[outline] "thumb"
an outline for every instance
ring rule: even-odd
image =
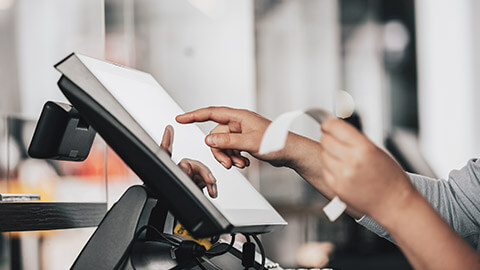
[[[254,152],[258,151],[259,146],[259,140],[250,134],[236,133],[212,133],[206,137],[205,141],[207,145],[214,148],[225,149],[232,149],[242,151]]]
[[[172,149],[174,133],[173,127],[171,125],[167,125],[164,131],[164,132],[160,147],[161,146],[171,157],[172,153]]]

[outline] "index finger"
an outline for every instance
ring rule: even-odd
[[[328,133],[340,141],[349,145],[355,144],[364,138],[363,134],[352,125],[349,123],[343,120],[335,118],[331,118],[326,120],[321,124],[321,128],[322,132]]]
[[[185,113],[177,116],[176,121],[183,124],[198,122],[212,121],[216,122],[220,124],[227,124],[232,121],[238,119],[238,115],[240,112],[240,110],[227,107],[206,107],[208,108],[203,108],[190,112]]]

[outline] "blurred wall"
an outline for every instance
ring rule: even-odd
[[[451,1],[445,0],[422,0],[416,2],[419,96],[420,139],[425,156],[436,173],[445,178],[450,170],[462,167],[469,158],[477,157],[480,152],[480,122],[478,118],[480,114],[479,98],[480,84],[477,76],[480,71],[478,29],[480,25],[478,21],[479,3],[474,0],[458,0],[453,6]]]
[[[52,66],[73,51],[99,58],[104,58],[104,0],[89,0],[73,1],[51,0],[32,1],[18,0],[14,9],[15,22],[12,28],[16,30],[11,37],[15,45],[15,57],[11,63],[13,68],[17,67],[18,92],[20,96],[20,111],[23,115],[34,118],[39,115],[45,101],[50,100],[66,100],[63,96],[56,85],[57,80],[61,76]]]
[[[343,83],[345,90],[350,92],[355,101],[355,108],[361,117],[362,124],[364,133],[377,145],[383,145],[385,135],[390,117],[389,113],[388,92],[386,88],[386,74],[384,63],[382,32],[383,28],[372,16],[368,16],[363,22],[358,24],[355,30],[350,33],[345,39],[343,61],[343,75],[344,79]]]
[[[286,111],[314,107],[333,110],[334,94],[338,89],[339,65],[339,47],[338,2],[327,0],[301,0],[279,1],[257,0],[255,13],[258,112],[272,119]],[[260,191],[280,212],[290,224],[281,231],[267,234],[262,237],[268,257],[284,266],[297,266],[296,255],[298,247],[303,243],[308,241],[331,240],[332,231],[324,226],[323,214],[313,211],[290,211],[290,214],[284,214],[291,209],[298,209],[308,205],[324,203],[324,199],[294,172],[286,168],[276,168],[266,164],[260,164]],[[297,121],[293,128],[297,132],[318,139],[320,134],[318,124],[306,117]],[[334,244],[344,241],[347,236],[340,230]]]
[[[220,105],[254,109],[256,101],[255,94],[255,75],[253,9],[253,1],[217,0],[148,1],[144,0],[136,2],[135,32],[136,42],[135,66],[153,74],[185,111],[212,105]]]
[[[55,201],[68,200],[76,200],[80,197],[88,198],[93,194],[100,194],[100,201],[105,202],[105,175],[100,176],[101,182],[84,181],[68,176],[60,180],[51,163],[36,160],[26,159],[25,152],[33,132],[32,126],[20,124],[24,117],[33,119],[38,117],[46,100],[65,100],[56,84],[60,74],[54,70],[53,65],[74,51],[100,58],[104,57],[104,0],[0,0],[0,115],[2,120],[7,116],[21,116],[9,118],[8,125],[0,124],[0,163],[6,163],[7,173],[0,173],[2,191],[17,193],[41,193],[42,199]],[[60,231],[40,232],[4,233],[0,238],[0,269],[68,269],[93,231],[93,227]],[[57,191],[62,194],[63,198],[55,197]],[[105,147],[103,146],[99,152],[103,153]]]
[[[20,102],[18,93],[16,91],[18,88],[18,83],[16,70],[17,70],[16,54],[15,31],[15,13],[11,11],[14,9],[14,5],[13,1],[5,1],[0,7],[0,82],[2,82],[0,86],[0,114],[4,114],[8,112],[18,112]],[[2,125],[0,125],[0,130],[4,130]]]

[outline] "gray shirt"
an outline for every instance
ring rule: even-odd
[[[414,174],[408,174],[411,181],[418,191],[423,195],[450,226],[473,247],[480,252],[480,166],[480,159],[472,159],[462,168],[458,170],[454,170],[450,172],[448,179],[436,179]],[[387,239],[393,242],[393,239],[385,229],[368,216],[364,216],[357,222],[378,235]]]

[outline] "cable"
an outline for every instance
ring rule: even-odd
[[[220,237],[221,236],[217,235],[212,237],[211,236],[210,241],[212,244],[217,243],[220,238]]]
[[[262,270],[265,269],[265,265],[266,259],[265,251],[261,242],[257,235],[253,235],[252,233],[251,237],[252,236],[259,248],[261,253],[262,258],[261,267],[262,265]]]
[[[241,233],[245,236],[247,242],[251,242],[250,235],[248,234]]]
[[[128,255],[131,251],[135,242],[136,242],[142,233],[148,228],[153,229],[160,237],[164,239],[171,244],[176,247],[180,246],[179,245],[179,243],[171,240],[171,239],[168,238],[163,234],[158,231],[158,229],[151,225],[144,225],[135,233],[133,239],[131,240],[127,249],[127,253]],[[127,258],[123,258],[121,263],[123,263],[123,261]]]
[[[244,270],[247,270],[255,266],[255,256],[256,250],[255,243],[252,242],[250,235],[246,233],[242,233],[246,239],[246,243],[243,243],[242,250],[242,266],[244,266]]]
[[[172,232],[170,233],[175,234],[175,228],[177,224],[177,220],[174,216],[173,219],[173,221]]]
[[[185,248],[183,244],[189,244],[186,242],[193,244],[200,245],[193,241],[187,240],[179,241],[175,239],[176,241],[171,239],[165,234],[160,232],[158,229],[151,225],[144,225],[136,232],[130,244],[130,249],[140,236],[146,229],[152,229],[158,236],[162,238],[168,242],[173,246],[178,249]],[[206,254],[210,255],[215,256],[221,255],[229,251],[232,247],[235,241],[235,234],[232,234],[232,239],[228,247],[221,251],[216,253],[212,252],[209,253],[202,250],[202,254]],[[194,259],[198,266],[202,270],[207,270],[202,263],[201,258],[193,253]],[[187,247],[188,251],[191,249]],[[202,246],[203,250],[206,249]]]
[[[221,251],[217,252],[211,252],[207,251],[206,254],[212,256],[217,256],[222,255],[226,253],[233,247],[235,240],[236,234],[231,234],[232,238],[230,243],[228,247]]]

